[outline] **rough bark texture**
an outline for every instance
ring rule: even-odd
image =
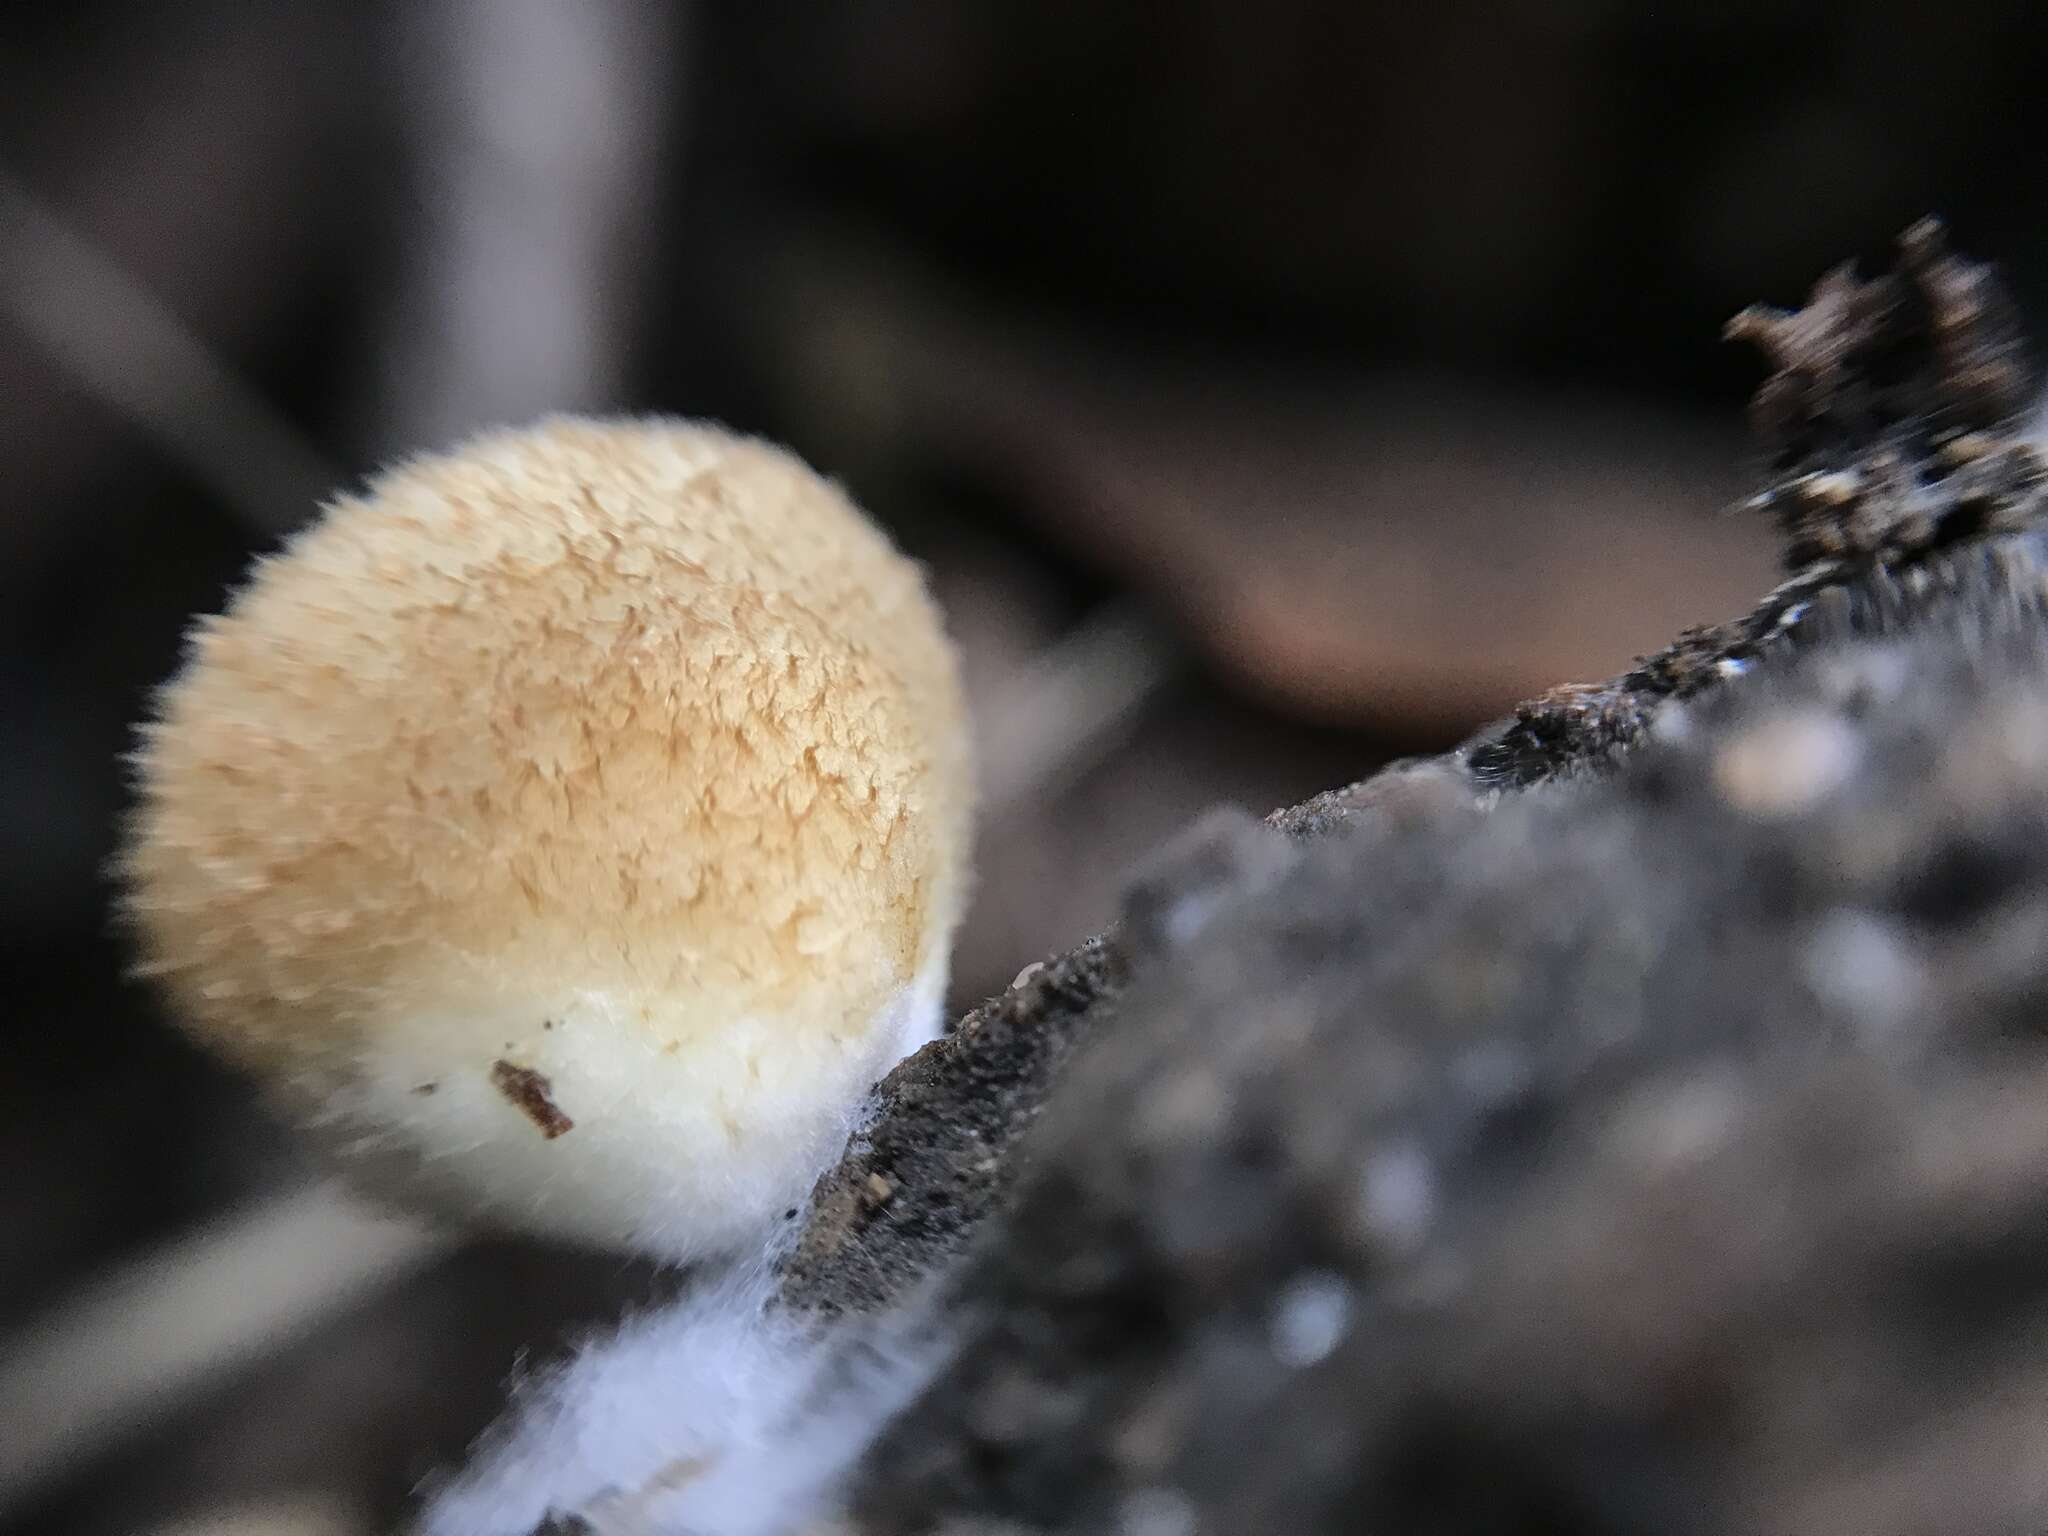
[[[936,1266],[958,1255],[1003,1190],[1006,1154],[1043,1104],[1056,1071],[1082,1037],[1105,1026],[1128,973],[1117,947],[1097,939],[1021,978],[1006,993],[968,1014],[951,1033],[900,1064],[883,1083],[870,1127],[817,1187],[801,1233],[783,1264],[781,1291],[786,1304],[827,1315],[874,1310],[903,1295]]]
[[[2048,567],[2034,538],[1963,581],[1952,611],[1909,626],[1911,639],[1827,649],[1659,727],[1614,776],[1523,795],[1486,813],[1455,803],[1310,846],[1286,876],[1228,905],[1126,993],[1115,1027],[1070,1067],[1039,1128],[1014,1206],[950,1289],[966,1335],[956,1358],[868,1462],[861,1502],[864,1531],[955,1530],[970,1516],[1037,1531],[2035,1531],[2047,1524],[2048,1125],[2042,939],[2048,932]]]
[[[2048,1528],[2048,1139],[2042,1017],[2048,996],[2048,551],[2039,456],[2021,437],[2027,380],[1989,284],[1924,226],[1906,236],[1900,273],[1865,284],[1836,273],[1799,315],[1745,317],[1779,364],[1757,407],[1777,479],[1756,504],[1783,517],[1796,574],[1745,620],[1690,635],[1611,684],[1550,694],[1443,759],[1407,765],[1271,818],[1285,838],[1224,819],[1203,826],[1137,889],[1120,932],[1040,971],[891,1076],[872,1131],[828,1180],[786,1278],[795,1305],[875,1308],[956,1259],[941,1294],[959,1349],[863,1464],[853,1515],[862,1532],[1801,1532],[2033,1531]]]

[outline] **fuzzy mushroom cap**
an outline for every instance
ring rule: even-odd
[[[446,1207],[556,1234],[685,1259],[754,1239],[831,1159],[874,1078],[936,1029],[950,938],[962,907],[971,804],[966,732],[954,658],[919,572],[834,488],[777,448],[680,421],[550,421],[391,470],[260,566],[224,616],[202,621],[139,753],[141,798],[123,865],[149,968],[162,974],[197,1035],[277,1086],[334,1140]]]

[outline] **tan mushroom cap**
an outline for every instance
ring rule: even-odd
[[[444,1202],[542,1230],[687,1256],[740,1241],[765,1208],[801,1197],[875,1076],[933,1026],[964,888],[970,809],[967,734],[953,656],[919,572],[837,491],[784,451],[694,423],[553,420],[393,469],[261,565],[223,617],[203,621],[140,752],[141,797],[124,866],[149,968],[162,973],[196,1035],[288,1091],[336,1136]]]

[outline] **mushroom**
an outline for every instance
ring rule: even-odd
[[[920,572],[843,495],[783,450],[702,424],[555,419],[392,468],[262,563],[222,616],[201,621],[138,751],[139,797],[120,866],[145,957],[195,1036],[247,1070],[374,1187],[490,1223],[682,1261],[758,1245],[840,1149],[877,1077],[936,1032],[966,876],[971,794],[967,733],[954,656]]]

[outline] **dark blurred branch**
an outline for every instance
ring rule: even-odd
[[[266,400],[250,388],[172,312],[14,178],[0,171],[0,294],[6,316],[37,341],[51,360],[158,442],[262,537],[274,537],[295,527],[340,481],[337,473]]]

